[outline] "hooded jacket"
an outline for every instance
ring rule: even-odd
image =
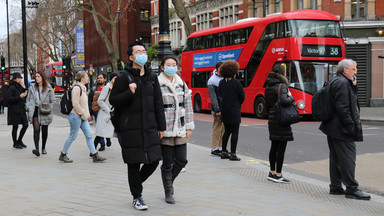
[[[280,102],[283,106],[288,105],[294,103],[294,98],[287,95],[288,91],[288,81],[286,77],[276,72],[270,71],[267,78],[266,83],[265,93],[266,107],[268,111],[268,126],[270,138],[271,141],[293,141],[293,135],[292,130],[290,125],[282,125],[275,120],[275,113],[274,106],[278,99],[278,89],[280,84],[282,83],[280,91]]]

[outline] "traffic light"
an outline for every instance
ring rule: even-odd
[[[4,71],[5,69],[5,59],[2,55],[1,57],[1,70]]]
[[[63,70],[70,70],[71,64],[71,58],[69,57],[64,57],[63,60]]]

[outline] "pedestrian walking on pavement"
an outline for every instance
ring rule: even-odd
[[[99,104],[98,103],[98,99],[100,95],[103,88],[105,87],[107,79],[106,80],[106,75],[102,73],[103,74],[98,74],[97,79],[97,85],[92,87],[89,93],[88,100],[91,118],[93,115],[94,122],[97,123],[98,116],[100,108],[101,108]],[[94,142],[94,143],[96,150],[98,145],[100,142],[101,148],[100,146],[99,151],[104,151],[105,149],[105,142],[104,137],[96,135]],[[111,146],[111,142],[110,138],[107,138],[107,147]]]
[[[89,83],[89,77],[85,71],[78,71],[75,77],[75,81],[72,86],[71,96],[73,108],[71,112],[68,117],[68,120],[70,124],[70,133],[59,156],[59,160],[65,163],[69,163],[74,162],[68,158],[67,154],[70,147],[73,142],[76,138],[78,134],[78,130],[81,129],[86,137],[86,141],[92,157],[94,163],[99,162],[106,160],[106,158],[101,157],[97,152],[93,143],[92,134],[90,127],[89,120],[91,120],[88,107],[88,98],[86,93],[86,89],[85,85]]]
[[[166,203],[172,204],[176,203],[173,196],[174,193],[173,182],[187,163],[187,143],[192,134],[194,128],[193,111],[191,97],[192,91],[188,89],[184,81],[176,74],[177,70],[177,61],[175,57],[170,56],[164,58],[161,63],[161,72],[158,78],[162,95],[166,121],[166,131],[164,131],[164,136],[161,140],[161,147],[163,163],[162,162],[161,171],[162,178],[165,194],[165,199]]]
[[[28,91],[23,81],[20,73],[17,72],[13,74],[12,80],[9,82],[9,87],[7,91],[8,113],[8,125],[12,125],[12,131],[13,147],[17,149],[21,149],[27,147],[22,140],[28,127],[28,122],[26,114],[25,103],[26,98],[28,93]],[[19,136],[17,136],[18,128],[19,123],[23,126],[20,131]]]
[[[337,195],[343,195],[347,198],[363,200],[370,200],[370,196],[358,189],[358,183],[355,178],[356,156],[356,146],[355,141],[363,141],[363,136],[360,118],[360,109],[357,97],[357,63],[350,59],[344,59],[338,63],[336,68],[337,73],[330,85],[330,94],[331,104],[334,111],[333,117],[329,121],[321,123],[320,130],[327,135],[327,139],[330,152],[329,164],[330,178],[330,194]],[[342,187],[342,183],[346,186],[346,191]]]
[[[96,122],[96,133],[95,131],[96,136],[95,141],[97,137],[108,139],[107,140],[107,146],[110,147],[111,145],[111,141],[109,140],[113,137],[114,131],[114,127],[111,120],[111,114],[110,116],[112,106],[110,104],[109,100],[110,94],[112,90],[114,82],[118,75],[116,72],[114,72],[110,74],[110,82],[104,86],[97,101],[100,107],[100,109],[98,112],[98,119]],[[103,147],[102,145],[101,148]],[[95,143],[96,144],[96,140]],[[96,149],[96,145],[95,146]]]
[[[232,161],[240,161],[240,157],[237,157],[236,152],[238,140],[239,128],[241,121],[241,105],[245,98],[245,94],[243,88],[241,84],[235,77],[239,70],[239,65],[236,61],[230,60],[226,60],[220,67],[220,73],[223,78],[219,84],[219,92],[222,98],[222,101],[220,109],[222,122],[224,123],[225,131],[223,135],[222,142],[222,146],[221,159],[228,159]],[[231,137],[231,151],[229,154],[227,150],[227,145],[230,135]]]
[[[271,141],[271,146],[269,154],[270,169],[267,179],[279,183],[289,183],[290,181],[282,176],[282,170],[284,159],[285,152],[288,141],[293,141],[293,135],[292,130],[290,125],[283,125],[275,120],[275,115],[274,104],[278,101],[279,87],[281,83],[280,96],[280,103],[287,106],[295,102],[288,88],[289,85],[284,66],[280,64],[276,64],[268,74],[267,79],[265,85],[265,91],[266,109],[268,112],[268,120],[269,138]]]
[[[110,103],[120,115],[118,136],[120,137],[119,141],[121,146],[123,159],[128,168],[128,180],[131,193],[133,197],[133,207],[138,210],[147,210],[148,207],[142,198],[143,184],[153,173],[156,169],[161,159],[161,153],[160,140],[163,136],[166,127],[164,110],[161,92],[157,76],[151,69],[149,64],[147,64],[147,53],[142,43],[135,42],[129,46],[127,51],[129,62],[125,71],[117,77],[110,95]]]
[[[220,156],[222,149],[222,138],[225,130],[223,122],[221,120],[221,115],[220,106],[222,98],[221,97],[219,91],[219,85],[220,81],[224,78],[220,75],[220,66],[224,63],[219,61],[216,65],[216,69],[214,70],[212,75],[208,80],[207,86],[208,88],[209,96],[211,101],[212,107],[213,122],[211,136],[211,154],[213,155]]]
[[[35,82],[30,86],[29,91],[26,102],[27,112],[28,121],[33,125],[33,136],[35,147],[31,152],[37,156],[40,156],[39,145],[40,131],[40,127],[42,134],[42,154],[47,154],[46,149],[46,144],[48,136],[48,127],[51,123],[53,118],[53,113],[52,111],[55,100],[54,92],[52,88],[49,84],[45,73],[41,71],[36,73]]]

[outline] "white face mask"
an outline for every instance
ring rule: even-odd
[[[142,66],[145,65],[146,61],[147,63],[148,57],[146,54],[141,54],[139,55],[134,56],[136,57],[136,58],[135,62],[140,65]]]

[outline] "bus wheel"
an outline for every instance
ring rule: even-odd
[[[254,107],[254,113],[257,118],[261,119],[265,119],[267,116],[265,103],[265,99],[263,97],[259,97],[255,100]]]
[[[196,94],[194,98],[193,105],[194,111],[198,113],[202,111],[202,102],[201,97],[198,93],[197,96]]]

